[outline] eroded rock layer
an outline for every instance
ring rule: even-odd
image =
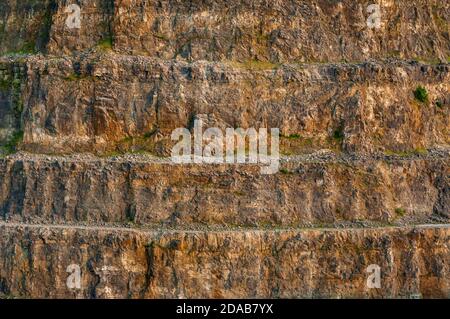
[[[3,44],[0,53],[45,51],[55,55],[82,51],[97,46],[110,47],[119,52],[138,55],[148,55],[165,59],[210,60],[269,61],[273,63],[287,62],[360,61],[372,58],[396,57],[404,59],[415,58],[445,61],[450,54],[448,22],[450,18],[450,6],[447,1],[433,0],[390,0],[381,2],[380,28],[368,28],[368,21],[374,23],[368,6],[378,1],[268,0],[225,1],[221,0],[204,1],[158,0],[85,0],[76,2],[80,8],[80,28],[68,28],[67,21],[71,12],[68,8],[71,2],[64,0],[4,0],[0,5],[0,40]]]
[[[450,230],[448,226],[338,230],[318,229],[314,230],[228,231],[165,232],[161,231],[142,232],[124,229],[69,227],[19,226],[1,224],[2,237],[0,244],[0,293],[7,296],[41,297],[48,298],[93,298],[250,298],[359,297],[450,298]],[[367,289],[367,268],[371,265],[379,265],[381,274],[381,289]],[[67,267],[77,265],[81,271],[81,289],[68,289],[66,284],[68,276]]]
[[[4,60],[2,100],[5,115],[0,127],[2,131],[12,133],[21,121],[24,133],[21,149],[33,152],[55,153],[129,151],[139,149],[166,156],[170,154],[170,134],[176,128],[184,127],[191,128],[196,117],[203,116],[204,126],[221,128],[254,127],[280,128],[282,135],[282,151],[288,154],[296,154],[324,148],[338,148],[347,152],[370,153],[396,151],[405,152],[448,144],[450,115],[450,77],[448,64],[435,65],[395,61],[379,63],[310,65],[285,65],[279,68],[263,70],[248,69],[238,64],[196,62],[190,63],[158,60],[139,57],[95,54],[87,57],[49,59],[40,57],[19,61]],[[423,101],[416,100],[414,91],[423,86],[427,91],[427,99]],[[290,135],[298,137],[296,141],[289,140]]]
[[[0,161],[0,208],[4,219],[12,221],[53,223],[76,222],[99,223],[165,224],[173,226],[193,227],[197,225],[250,226],[300,226],[362,222],[397,223],[450,222],[449,156],[444,152],[429,156],[389,157],[377,159],[341,157],[331,154],[283,160],[279,173],[271,175],[262,175],[259,165],[177,165],[165,160],[155,160],[144,156],[103,160],[93,157],[58,158],[33,156],[19,157]]]

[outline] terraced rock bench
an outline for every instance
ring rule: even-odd
[[[282,158],[280,172],[270,175],[261,174],[259,165],[253,164],[187,164],[174,164],[168,159],[160,159],[144,155],[131,155],[102,159],[94,156],[82,155],[63,157],[21,154],[0,161],[0,177],[2,181],[0,197],[0,206],[4,220],[19,222],[56,223],[112,223],[138,225],[156,224],[186,227],[201,225],[221,226],[304,227],[360,223],[371,225],[394,223],[398,225],[449,221],[449,150],[426,155],[390,156],[379,158],[337,156],[332,153]]]
[[[21,128],[24,132],[22,149],[33,152],[56,154],[79,152],[96,152],[100,154],[141,150],[162,156],[170,155],[171,146],[170,135],[173,130],[180,127],[190,127],[194,118],[202,115],[205,127],[232,128],[279,127],[283,137],[281,150],[288,156],[328,148],[360,153],[393,152],[405,152],[448,144],[450,115],[449,108],[450,73],[448,64],[435,65],[402,61],[372,62],[357,64],[287,65],[263,70],[248,69],[240,64],[200,62],[188,63],[147,58],[98,53],[94,55],[59,58],[30,57],[25,59],[3,59],[4,88],[2,92],[5,117],[0,129],[9,132],[11,137]],[[427,90],[427,100],[416,100],[415,92],[420,86]]]
[[[371,297],[375,298],[447,298],[449,289],[449,242],[450,230],[448,225],[423,226],[395,228],[389,227],[370,229],[221,230],[173,231],[161,229],[145,230],[99,227],[54,226],[1,223],[0,229],[2,233],[0,265],[3,291],[12,296],[57,298],[305,298]],[[81,289],[69,290],[66,285],[67,267],[81,264]],[[367,284],[367,268],[371,265],[378,265],[381,269],[381,289],[368,289]]]
[[[322,62],[363,61],[371,58],[378,59],[393,57],[404,59],[446,60],[450,54],[448,25],[449,15],[449,5],[446,1],[434,0],[416,0],[384,1],[381,5],[380,29],[368,28],[367,23],[371,15],[367,8],[373,1],[356,1],[285,0],[267,1],[263,0],[227,1],[221,0],[188,2],[172,0],[100,0],[84,1],[80,3],[80,28],[67,28],[67,20],[71,11],[67,9],[70,2],[63,0],[4,0],[0,6],[0,20],[3,24],[1,53],[42,51],[57,55],[80,52],[96,46],[111,48],[120,53],[158,57],[165,59],[210,60],[266,61],[272,63],[299,62]]]

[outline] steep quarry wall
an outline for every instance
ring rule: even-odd
[[[160,224],[195,228],[199,225],[237,226],[290,227],[345,224],[350,223],[395,223],[399,225],[432,221],[449,222],[449,152],[421,157],[376,159],[360,158],[334,158],[327,155],[285,160],[278,174],[262,175],[258,165],[176,165],[167,161],[157,160],[142,156],[113,160],[101,160],[91,157],[54,158],[48,157],[19,157],[0,161],[0,177],[3,182],[1,186],[0,205],[3,219],[13,221],[50,223],[76,222],[129,223],[133,225]]]
[[[23,110],[23,125],[24,137],[22,149],[26,151],[63,154],[84,151],[95,151],[100,154],[110,151],[129,151],[137,148],[161,155],[169,155],[171,150],[170,134],[177,127],[189,127],[197,114],[208,114],[204,121],[206,127],[256,127],[279,127],[283,136],[300,135],[299,140],[282,139],[284,154],[299,154],[323,148],[341,148],[348,152],[371,153],[395,151],[408,151],[445,145],[449,140],[450,72],[447,64],[436,65],[400,62],[324,65],[290,65],[262,70],[247,69],[245,65],[237,64],[198,62],[193,63],[166,61],[136,57],[112,55],[97,55],[87,57],[48,59],[38,57],[19,61],[4,59],[2,63],[6,79],[2,95],[9,118],[14,118],[15,109]],[[429,97],[426,102],[417,101],[413,93],[419,85],[427,89]],[[5,117],[2,130],[13,131],[18,123]],[[342,140],[334,138],[337,132],[342,135]]]
[[[0,225],[2,240],[0,244],[0,291],[11,296],[39,296],[47,298],[213,298],[231,298],[368,297],[389,298],[448,297],[450,254],[449,240],[450,232],[448,227],[437,227],[409,229],[386,228],[382,229],[329,230],[323,229],[295,231],[248,231],[144,232],[120,229],[101,230],[85,228]],[[382,267],[382,289],[368,289],[366,285],[366,268],[373,263]],[[70,291],[66,285],[67,274],[66,270],[69,265],[79,265],[81,269],[81,289]]]
[[[382,6],[382,20],[379,30],[367,29],[367,21],[370,15],[367,11],[368,5],[377,1],[267,0],[224,1],[220,0],[205,1],[145,0],[85,0],[77,2],[82,9],[80,29],[67,30],[65,23],[68,17],[67,6],[74,2],[63,0],[4,0],[0,8],[2,53],[13,51],[44,51],[53,54],[64,54],[89,49],[111,38],[115,50],[122,53],[144,55],[169,59],[177,58],[192,60],[257,60],[274,62],[323,62],[360,61],[372,58],[398,57],[404,59],[414,58],[446,60],[450,53],[448,22],[450,15],[450,6],[447,1],[433,0],[420,0],[378,1]]]
[[[448,32],[449,4],[441,1],[382,1],[384,20],[379,31],[368,30],[366,24],[368,17],[367,6],[375,2],[365,1],[300,1],[296,0],[256,1],[249,0],[241,1],[144,1],[116,1],[114,17],[112,21],[113,37],[118,40],[115,48],[122,52],[137,54],[142,52],[167,59],[174,58],[217,60],[228,59],[244,60],[251,59],[275,62],[355,61],[392,56],[403,58],[441,56],[445,59],[449,52],[449,36]],[[135,30],[132,37],[128,35],[129,30]]]
[[[450,298],[450,142],[449,1],[374,1],[381,6],[380,26],[373,29],[369,1],[286,0],[282,1],[157,0],[3,0],[0,4],[0,252],[0,297],[63,298],[330,298]],[[171,162],[172,131],[178,127],[193,131],[194,122],[201,119],[205,128],[280,128],[280,169],[269,176],[261,173],[261,164],[179,165]],[[367,286],[370,265],[380,267],[381,287]],[[76,12],[68,7],[76,3],[80,9],[80,27],[68,27],[67,22]],[[81,283],[78,288],[67,284],[73,269],[80,269]]]

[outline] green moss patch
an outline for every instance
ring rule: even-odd
[[[422,86],[418,86],[414,92],[414,95],[415,99],[423,103],[428,102],[428,94],[427,90],[423,87]]]
[[[100,41],[99,42],[97,45],[98,48],[102,50],[111,50],[113,47],[113,40],[112,36],[108,36]]]

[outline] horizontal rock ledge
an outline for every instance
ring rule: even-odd
[[[104,50],[114,49],[118,52],[159,57],[166,59],[203,60],[218,60],[230,59],[242,61],[254,59],[271,63],[294,62],[354,61],[395,56],[399,58],[418,58],[428,60],[446,60],[450,54],[448,26],[449,14],[449,5],[447,1],[435,0],[415,0],[387,1],[380,4],[379,28],[373,28],[370,22],[375,16],[367,11],[371,1],[344,1],[334,2],[315,0],[302,0],[264,1],[260,0],[234,1],[197,1],[193,2],[145,0],[126,1],[118,0],[95,0],[80,2],[80,28],[68,28],[67,19],[75,16],[67,13],[69,3],[64,0],[37,0],[29,2],[10,0],[4,0],[0,5],[0,24],[4,26],[0,36],[0,53],[29,52],[41,51],[56,54],[66,54],[85,51],[94,47]]]
[[[283,65],[275,68],[257,69],[238,63],[214,63],[203,61],[192,63],[110,54],[95,54],[60,58],[49,58],[38,56],[12,60],[6,59],[0,65],[3,80],[0,92],[0,144],[11,143],[15,136],[24,134],[16,148],[38,153],[96,152],[102,154],[136,151],[147,151],[160,156],[168,156],[174,143],[169,139],[173,130],[182,127],[191,129],[195,119],[202,118],[205,127],[234,128],[279,128],[281,132],[281,152],[287,155],[309,153],[326,147],[350,153],[407,152],[449,144],[450,98],[448,94],[450,87],[449,65],[394,61],[378,61],[350,64]],[[428,96],[423,102],[416,99],[414,91],[423,86]]]
[[[404,224],[430,221],[449,222],[449,156],[446,152],[429,155],[402,157],[395,156],[382,159],[340,157],[325,154],[314,157],[283,159],[278,174],[262,175],[259,165],[175,165],[161,159],[149,160],[144,156],[104,159],[81,155],[66,158],[29,155],[19,155],[0,160],[0,211],[3,219],[13,221],[56,222],[93,222],[167,225],[171,226],[200,224],[234,226],[301,226],[355,222],[374,222]]]
[[[450,298],[450,276],[448,266],[450,262],[450,226],[430,226],[329,231],[317,230],[286,231],[198,232],[132,232],[96,229],[60,229],[48,226],[14,226],[1,224],[0,255],[0,296],[7,297],[61,298],[317,298],[355,298]],[[367,282],[375,266],[380,270],[380,288],[369,289]],[[80,280],[79,289],[69,289],[66,282],[75,269],[79,270]]]

